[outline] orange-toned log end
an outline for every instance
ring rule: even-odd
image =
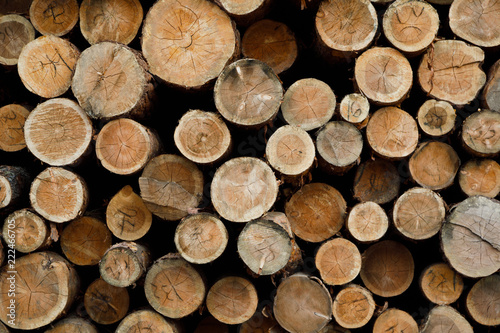
[[[420,288],[427,299],[432,302],[439,305],[445,305],[453,303],[460,297],[464,288],[463,280],[460,274],[456,273],[447,263],[433,263],[422,271],[420,279]]]
[[[0,165],[0,208],[8,207],[9,206],[13,206],[20,202],[23,195],[25,195],[25,191],[29,185],[30,180],[30,176],[27,170],[22,167],[14,166]]]
[[[181,323],[175,321],[164,317],[153,310],[144,309],[135,311],[127,315],[119,324],[115,332],[118,333],[125,333],[144,332],[142,331],[153,333],[179,333],[183,332]]]
[[[500,153],[500,112],[488,110],[480,110],[467,117],[462,126],[462,140],[467,150],[478,156],[494,156]]]
[[[465,194],[469,196],[480,195],[492,198],[496,197],[500,192],[500,165],[495,160],[489,159],[474,159],[466,162],[460,169],[458,177],[460,187]]]
[[[360,328],[366,325],[373,316],[375,308],[375,302],[372,295],[369,290],[361,286],[353,284],[349,284],[340,291],[335,297],[333,301],[333,306],[332,313],[337,323],[342,327],[351,329]]]
[[[212,316],[208,316],[201,320],[195,330],[194,333],[229,333],[229,326],[219,321]],[[243,330],[243,326],[241,326],[239,331]]]
[[[420,333],[456,332],[457,333],[473,333],[473,329],[469,322],[456,310],[452,307],[447,305],[441,305],[433,308],[429,313],[427,317],[425,322],[420,329]]]
[[[448,134],[454,129],[455,125],[456,115],[455,110],[451,104],[445,101],[428,100],[422,104],[418,111],[417,119],[420,127],[425,134],[432,136],[440,136]]]
[[[361,255],[356,245],[348,240],[343,238],[334,238],[322,244],[317,253],[315,259],[316,266],[320,273],[321,278],[323,282],[329,285],[341,285],[349,283],[356,278],[360,271],[361,267]]]
[[[494,273],[493,275],[483,278],[475,283],[467,295],[466,304],[468,312],[474,320],[482,325],[489,326],[496,326],[500,325],[500,275]]]
[[[395,199],[399,192],[401,180],[397,168],[390,162],[381,158],[373,160],[369,160],[363,163],[357,168],[354,180],[354,184],[353,188],[354,192],[354,197],[361,202],[373,201],[378,204],[382,204],[387,203]]]
[[[76,24],[79,18],[79,6],[77,0],[56,0],[52,1],[38,0],[34,0],[31,4],[29,12],[30,20],[37,31],[44,35],[62,36],[70,32]]]
[[[22,209],[14,212],[7,217],[3,226],[2,235],[4,240],[11,240],[13,235],[15,235],[13,245],[16,251],[24,253],[29,253],[45,247],[51,243],[51,241],[49,229],[44,220],[40,216],[28,209]]]
[[[49,329],[44,332],[46,333],[66,333],[70,332],[87,333],[98,333],[98,330],[90,320],[75,316],[69,316],[60,320],[56,323],[52,325]]]
[[[126,288],[115,287],[111,285],[99,278],[90,284],[87,289],[84,296],[84,304],[86,312],[93,321],[99,324],[107,325],[115,323],[124,318],[128,311],[129,307],[129,294]]]
[[[237,24],[241,26],[247,26],[261,19],[269,12],[272,0],[215,0],[215,4],[216,3],[234,19]]]
[[[321,242],[335,235],[343,227],[346,214],[346,203],[340,192],[331,186],[323,183],[312,183],[304,186],[292,196],[290,200],[286,203],[285,211],[290,223],[292,230],[297,237],[310,242]]]
[[[188,215],[189,210],[195,208],[200,204],[203,193],[203,174],[194,163],[181,156],[168,154],[164,154],[155,157],[145,167],[139,180],[139,184],[142,198],[147,208],[155,215],[163,219],[172,221],[180,219]]]
[[[500,112],[500,60],[497,60],[490,68],[488,74],[488,79],[483,90],[481,101],[485,109],[488,109]]]
[[[342,121],[343,120],[353,124],[359,129],[364,128],[367,124],[369,118],[370,104],[368,100],[364,95],[357,93],[353,93],[344,96],[341,101],[339,110]]]
[[[24,149],[26,145],[24,134],[24,125],[26,120],[30,113],[31,108],[16,104],[9,104],[0,108],[0,149],[7,152],[15,152]]]
[[[373,333],[398,332],[413,333],[417,333],[419,332],[417,323],[410,314],[404,311],[395,308],[391,308],[384,311],[375,321],[373,328]]]
[[[7,42],[4,40],[0,45],[0,65],[13,66],[18,65],[18,59],[24,46],[35,39],[35,31],[30,21],[22,16],[14,14],[0,16],[0,35],[8,37]],[[0,12],[3,8],[3,5],[0,5]],[[26,68],[26,70],[32,70],[31,66],[30,68]]]
[[[250,319],[257,309],[258,301],[257,291],[254,286],[249,280],[240,277],[230,276],[218,280],[210,289],[207,294],[206,303],[207,308],[211,315],[223,323],[233,325],[242,323]]]
[[[386,240],[377,243],[369,247],[362,255],[363,260],[360,275],[364,284],[370,291],[379,296],[386,297],[391,297],[399,295],[408,289],[413,279],[414,273],[414,263],[413,258],[409,250],[403,244],[390,240]]]
[[[283,333],[285,332],[279,325],[273,317],[269,316],[264,316],[263,313],[257,310],[253,316],[248,320],[240,325],[239,329],[239,333],[253,333],[257,332],[276,333]]]
[[[372,242],[381,239],[387,231],[389,226],[389,220],[386,213],[382,207],[376,203],[371,201],[356,204],[350,211],[346,221],[346,227],[350,234],[357,240],[361,242]]]

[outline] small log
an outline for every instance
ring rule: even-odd
[[[468,333],[473,333],[473,329],[469,322],[456,310],[452,307],[447,305],[441,305],[433,308],[429,313],[424,324],[423,325],[420,330],[421,333],[445,332]]]
[[[401,181],[399,174],[395,166],[389,161],[380,158],[373,160],[368,160],[363,163],[357,168],[354,180],[353,190],[354,192],[354,198],[362,202],[372,201],[378,204],[383,204],[392,201],[398,195]]]
[[[20,14],[29,14],[29,9],[31,4],[33,0],[18,0],[14,1],[8,0],[0,0],[0,16],[11,13]]]
[[[99,324],[107,325],[115,323],[124,318],[128,311],[129,307],[129,295],[127,289],[113,286],[99,278],[90,284],[86,290],[84,297],[84,304],[86,312],[93,321]]]
[[[57,0],[48,2],[44,0],[33,0],[30,7],[29,12],[30,20],[37,31],[44,35],[52,35],[60,37],[70,32],[76,24],[79,18],[79,6],[77,0]]]
[[[148,65],[139,52],[132,49],[122,44],[111,42],[102,42],[85,49],[77,62],[72,83],[72,90],[80,105],[91,118],[98,119],[108,119],[122,116],[143,118],[147,116],[155,95],[154,90],[155,85],[153,76],[148,71]]]
[[[457,273],[446,263],[433,263],[422,271],[420,279],[420,288],[427,299],[432,302],[439,305],[445,305],[453,303],[458,300],[458,299],[462,293],[464,286],[462,277]]]
[[[453,182],[460,166],[461,162],[453,147],[445,143],[437,141],[428,141],[419,146],[409,160],[409,168],[412,178],[421,186],[433,190],[439,190],[449,187]]]
[[[429,3],[440,5],[449,5],[455,0],[428,0]]]
[[[21,105],[15,104],[9,104],[0,108],[0,149],[9,152],[16,152],[25,148],[26,144],[24,136],[24,126],[26,118],[29,116],[31,109]]]
[[[259,159],[251,157],[240,157],[229,160],[220,167],[216,171],[211,184],[211,201],[216,211],[224,218],[233,222],[247,222],[260,217],[272,207],[277,197],[278,191],[278,184],[275,176],[272,170],[266,163]]]
[[[70,332],[87,333],[98,333],[97,328],[93,325],[91,321],[86,319],[75,316],[70,316],[60,320],[49,328],[48,330],[44,331],[44,333],[66,333]]]
[[[297,126],[306,131],[316,129],[321,127],[329,121],[333,115],[336,105],[336,97],[329,85],[324,82],[314,78],[307,78],[296,81],[286,90],[281,107],[282,114],[285,120],[288,124]]]
[[[148,128],[131,119],[117,119],[109,122],[102,128],[97,136],[96,143],[96,154],[103,167],[109,171],[121,175],[130,175],[142,170],[149,161],[159,153],[161,143],[158,135]]]
[[[286,330],[293,333],[316,332],[323,328],[332,319],[332,299],[328,291],[318,278],[314,277],[310,277],[302,273],[298,273],[290,276],[281,282],[277,289],[276,295],[274,299],[273,312],[278,323]]]
[[[9,240],[9,244],[12,244],[15,250],[24,253],[30,253],[44,248],[51,244],[52,241],[48,227],[43,219],[35,213],[28,209],[22,209],[14,212],[7,217],[3,225],[2,234],[4,240]],[[10,242],[14,234],[14,243]]]
[[[419,332],[417,323],[413,317],[406,312],[395,308],[391,308],[384,311],[375,321],[373,328],[373,333],[396,332],[415,333]]]
[[[240,324],[250,319],[257,309],[258,303],[258,298],[257,291],[252,283],[248,280],[244,278],[235,276],[229,276],[218,280],[207,293],[206,304],[208,310],[212,316],[221,322],[231,325]]]
[[[215,0],[215,2],[234,19],[237,24],[243,26],[247,26],[261,19],[269,12],[273,0],[248,0],[244,1],[238,0]]]
[[[488,78],[483,90],[481,97],[481,101],[485,109],[489,109],[491,110],[500,112],[500,59],[490,67],[487,78]]]
[[[397,107],[385,107],[376,111],[369,120],[366,130],[366,136],[369,144],[374,151],[383,157],[391,159],[400,159],[409,156],[417,147],[419,136],[417,123],[413,117],[408,113]]]
[[[346,203],[340,192],[331,186],[323,183],[312,183],[304,186],[294,194],[285,206],[285,212],[290,222],[291,228],[295,235],[300,238],[309,242],[321,242],[335,235],[343,227],[346,214]]]
[[[384,236],[388,229],[389,225],[389,220],[385,211],[375,202],[368,201],[366,202],[358,203],[350,211],[346,221],[346,227],[349,232],[357,241],[364,242],[372,242],[380,240]]]
[[[458,272],[465,276],[475,278],[487,276],[496,272],[500,267],[500,250],[498,236],[500,229],[500,220],[498,212],[500,211],[500,202],[496,200],[480,196],[474,196],[466,199],[457,205],[455,207],[444,223],[441,230],[441,244],[444,254],[452,267]]]
[[[500,192],[500,165],[495,161],[491,159],[474,159],[466,162],[460,169],[458,177],[460,187],[464,193],[468,196],[480,195],[492,198],[496,197]]]
[[[144,21],[141,42],[143,54],[150,66],[150,72],[168,83],[185,88],[200,88],[211,82],[220,74],[224,67],[239,55],[239,35],[234,24],[226,13],[211,1],[197,0],[182,0],[178,1],[160,0],[151,7]]]
[[[30,177],[29,173],[26,169],[22,167],[14,166],[0,165],[0,208],[2,208],[15,205],[15,204],[19,203],[25,191],[29,185]]]
[[[104,254],[99,262],[99,271],[102,279],[111,285],[118,287],[127,287],[132,285],[145,273],[151,262],[151,255],[148,249],[143,245],[132,242],[121,242],[110,247]]]
[[[127,315],[120,323],[116,329],[115,333],[132,333],[139,332],[164,333],[179,333],[183,332],[181,324],[173,320],[166,318],[154,311],[149,309],[144,309],[135,311]]]
[[[197,110],[191,110],[183,115],[174,133],[174,141],[176,146],[183,156],[196,163],[205,164],[211,164],[221,160],[227,156],[232,145],[231,134],[226,124],[216,113]]]
[[[217,109],[226,120],[237,125],[256,128],[261,127],[270,122],[275,118],[279,110],[283,95],[283,89],[280,81],[269,65],[254,59],[242,59],[232,63],[225,68],[219,76],[215,84],[214,91],[214,98]]]
[[[174,241],[177,249],[181,256],[188,262],[196,264],[203,264],[211,262],[218,258],[225,251],[229,238],[228,233],[226,228],[219,218],[214,215],[206,213],[200,213],[185,217],[178,225],[174,237]]]
[[[420,127],[425,134],[432,136],[439,136],[446,135],[454,129],[455,125],[456,115],[455,110],[451,104],[445,101],[439,101],[432,99],[433,100],[428,100],[422,104],[418,111],[417,119]]]
[[[496,274],[490,275],[492,276],[485,277],[475,283],[467,295],[466,303],[467,311],[474,320],[482,325],[489,326],[496,326],[500,325],[500,318],[499,314],[500,310],[500,275]]]
[[[462,126],[462,140],[466,148],[469,151],[478,156],[496,156],[500,151],[500,112],[487,110],[483,110],[474,113],[468,117],[467,117]]]
[[[140,1],[136,0],[123,0],[119,1],[109,0],[83,0],[80,7],[80,30],[87,41],[92,45],[104,41],[113,41],[128,45],[136,36],[143,19],[143,10]]]
[[[316,266],[324,283],[330,285],[341,285],[349,283],[356,278],[360,271],[361,267],[361,255],[355,244],[344,238],[334,238],[322,244],[316,254],[315,261]]]
[[[273,317],[269,316],[264,316],[262,312],[256,311],[254,315],[248,320],[240,325],[238,333],[254,333],[258,332],[273,333],[286,333],[279,325]]]
[[[485,83],[486,79],[486,74],[482,71],[481,66],[484,59],[484,52],[480,48],[467,45],[465,42],[456,40],[442,40],[434,43],[423,56],[418,71],[418,80],[425,93],[437,99],[444,100],[456,105],[462,105],[470,103],[477,95]]]
[[[178,255],[166,255],[157,260],[150,268],[146,276],[144,287],[146,297],[150,305],[159,313],[167,317],[176,319],[184,317],[196,311],[202,304],[204,300],[206,292],[206,286],[203,278],[194,267]]]
[[[368,122],[369,117],[370,105],[369,101],[365,96],[358,93],[353,93],[351,94],[345,95],[340,104],[339,112],[340,112],[341,119],[354,125],[359,129],[364,128]]]
[[[67,312],[70,308],[79,290],[80,281],[76,271],[69,262],[59,255],[52,252],[35,252],[16,259],[14,273],[8,265],[3,266],[0,272],[0,304],[13,304],[11,300],[15,299],[15,321],[9,318],[7,309],[0,311],[0,320],[10,327],[21,330],[32,330],[49,324]],[[11,284],[15,284],[15,298],[8,297]]]
[[[18,59],[24,46],[35,39],[35,31],[31,23],[27,19],[22,16],[14,14],[9,15],[0,16],[0,36],[2,36],[2,43],[0,43],[0,64],[8,66],[14,66],[18,64]],[[3,10],[2,5],[0,11]]]
[[[92,139],[93,131],[92,123],[86,114],[78,104],[71,100],[63,98],[56,98],[47,101],[38,105],[30,114],[26,120],[24,128],[25,138],[27,147],[32,154],[43,162],[53,166],[61,166],[73,164],[78,164],[86,155],[90,150],[90,144]]]
[[[375,308],[375,303],[370,291],[361,286],[354,284],[349,284],[340,291],[335,297],[333,301],[333,316],[338,324],[345,328],[359,328],[365,326],[373,316]]]
[[[163,219],[172,221],[180,219],[186,216],[190,210],[196,208],[200,203],[202,198],[204,185],[202,172],[198,169],[194,163],[181,156],[166,154],[154,157],[145,167],[139,180],[139,184],[142,198],[147,208],[155,215]]]
[[[202,320],[200,322],[197,326],[194,332],[195,333],[229,333],[229,326],[226,324],[222,323],[216,319],[212,316],[207,316],[209,317],[206,317]],[[240,330],[241,331],[242,327]]]
[[[294,63],[298,55],[298,46],[294,34],[288,26],[280,22],[266,19],[253,23],[245,32],[242,39],[242,53],[243,57],[256,59],[266,63],[271,67],[277,75],[289,69]]]
[[[391,297],[399,295],[406,291],[412,282],[414,274],[414,261],[411,253],[403,244],[390,240],[384,240],[369,247],[362,255],[363,259],[360,274],[360,276],[364,284],[370,291],[379,296],[386,297]]]

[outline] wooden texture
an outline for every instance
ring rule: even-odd
[[[473,329],[469,322],[456,310],[450,306],[446,305],[441,305],[433,308],[428,315],[425,322],[422,326],[420,330],[421,333],[455,332],[458,333],[472,333]]]
[[[357,241],[364,242],[372,242],[381,239],[387,232],[389,225],[389,220],[385,211],[375,202],[368,201],[366,202],[358,203],[351,209],[346,220],[346,227],[349,232]]]
[[[458,174],[458,182],[463,192],[468,196],[480,195],[492,198],[496,197],[500,192],[500,165],[495,160],[489,159],[471,159],[462,166]]]
[[[370,292],[365,288],[361,286],[353,284],[350,284],[343,288],[335,297],[333,301],[333,308],[332,310],[335,321],[345,328],[359,328],[367,324],[373,316],[375,308],[375,302]]]
[[[30,7],[29,12],[30,20],[37,31],[44,35],[62,36],[70,32],[76,24],[79,18],[79,6],[77,0],[56,0],[52,1],[40,0],[33,0]]]
[[[17,65],[19,56],[24,46],[35,39],[35,31],[30,22],[22,16],[14,14],[0,16],[0,34],[2,41],[0,44],[0,64],[9,66],[13,66]]]
[[[215,0],[215,2],[231,16],[235,20],[237,24],[243,26],[247,26],[252,23],[260,19],[267,14],[269,10],[273,0],[244,0],[246,1],[238,0]]]
[[[22,167],[14,166],[0,165],[0,208],[8,207],[9,206],[13,206],[20,202],[25,191],[29,185],[30,177],[29,173],[26,169]]]
[[[462,131],[462,140],[468,150],[476,155],[483,156],[494,156],[500,152],[500,112],[485,110],[478,111],[467,117],[463,124]]]
[[[60,320],[49,328],[45,333],[66,333],[70,332],[87,333],[98,333],[97,329],[91,321],[80,317],[74,316],[69,316],[65,318]]]
[[[457,273],[446,263],[439,262],[430,265],[422,271],[419,282],[421,290],[426,298],[433,303],[440,305],[445,305],[453,303],[458,300],[464,288],[463,278]]]
[[[494,274],[487,277],[485,277],[476,282],[467,295],[466,303],[467,309],[470,315],[474,320],[482,325],[489,326],[496,326],[500,324],[500,275]]]
[[[86,290],[84,297],[84,303],[85,309],[90,318],[96,323],[106,325],[115,323],[121,320],[128,313],[130,299],[127,289],[113,286],[107,283],[103,280],[99,278],[90,284]]]
[[[7,152],[15,152],[24,149],[26,146],[24,135],[24,124],[32,108],[17,104],[9,104],[0,108],[0,149]]]
[[[481,97],[481,101],[484,107],[491,110],[500,112],[500,58],[490,67],[487,78],[488,78],[483,90]]]
[[[433,100],[428,100],[419,108],[417,118],[419,126],[424,133],[431,136],[441,136],[447,134],[455,128],[456,115],[455,110],[451,104],[445,101],[439,101],[432,99]]]
[[[362,202],[372,201],[378,204],[382,204],[387,203],[395,199],[399,192],[400,186],[400,177],[396,168],[391,162],[380,158],[373,160],[367,160],[358,167],[354,179],[354,187],[353,185],[354,198]]]
[[[391,308],[386,310],[380,315],[376,318],[373,328],[373,333],[394,332],[416,333],[420,332],[419,331],[417,323],[414,318],[404,311],[395,308]]]
[[[141,309],[128,314],[120,323],[116,329],[115,333],[138,333],[142,331],[153,333],[179,333],[183,332],[180,324],[170,319],[164,317],[152,310],[148,309]]]
[[[343,285],[348,283],[355,279],[359,273],[361,268],[361,255],[356,245],[347,239],[341,238],[333,238],[323,243],[319,248],[315,257],[315,264],[324,283],[330,285]]]
[[[28,253],[45,248],[52,242],[50,235],[49,228],[43,219],[35,213],[30,210],[25,208],[14,212],[8,216],[3,225],[2,234],[4,240],[10,240],[14,234],[14,246],[15,250],[24,253]]]
[[[343,97],[339,109],[340,115],[343,120],[353,124],[360,129],[366,126],[369,118],[370,104],[368,100],[364,95],[357,93],[351,93]]]

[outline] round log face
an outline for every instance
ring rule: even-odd
[[[500,165],[495,161],[491,159],[474,159],[466,162],[461,168],[459,172],[459,183],[462,190],[468,196],[480,195],[492,198],[496,197],[500,192]]]
[[[129,306],[129,295],[127,289],[113,286],[101,279],[97,279],[89,285],[84,296],[84,303],[85,309],[91,319],[97,323],[105,325],[116,323],[123,318],[127,314]]]
[[[419,332],[423,333],[453,332],[462,333],[473,333],[473,329],[466,319],[456,310],[450,306],[446,305],[440,305],[442,306],[437,306],[432,309],[427,317],[427,320],[421,328]]]
[[[452,105],[445,101],[427,100],[419,109],[417,118],[420,128],[427,134],[433,136],[439,136],[447,134],[453,129],[455,125],[456,114]]]
[[[500,275],[495,274],[484,278],[475,283],[468,295],[466,301],[468,311],[471,316],[479,323],[486,326],[495,326],[500,325]]]
[[[24,46],[35,39],[35,31],[29,20],[19,15],[11,14],[9,15],[4,15],[0,17],[0,35],[6,36],[7,40],[3,40],[0,46],[0,64],[10,66],[14,66],[18,64],[18,59]]]
[[[375,307],[375,303],[371,294],[368,290],[363,287],[356,285],[349,285],[339,292],[334,299],[333,304],[333,309],[332,309],[335,320],[344,328],[359,328],[367,324],[370,320],[374,313]]]
[[[229,14],[234,15],[242,16],[253,12],[261,6],[266,0],[218,0],[222,6]]]
[[[117,328],[115,332],[118,333],[133,333],[145,331],[151,333],[178,333],[180,332],[173,323],[166,319],[161,315],[154,311],[145,309],[147,310],[141,310],[135,311],[126,316],[120,323]]]
[[[51,35],[60,36],[64,35],[73,29],[77,22],[79,17],[79,6],[77,0],[55,0],[51,1],[39,0],[34,0],[31,4],[29,12],[31,21],[36,30],[37,30],[44,35]]]
[[[446,263],[437,263],[431,265],[422,271],[420,282],[420,286],[425,296],[432,302],[441,305],[451,304],[459,299],[464,287],[462,277],[457,273]]]
[[[99,262],[99,269],[101,278],[111,285],[119,287],[127,287],[133,284],[139,279],[146,269],[145,265],[148,265],[149,257],[147,254],[139,253],[137,244],[132,242],[124,242],[114,245],[106,251]],[[140,259],[144,259],[141,263]]]
[[[398,194],[401,180],[397,168],[390,162],[383,159],[376,159],[374,160],[369,160],[363,163],[358,168],[354,180],[354,198],[355,198],[362,202],[372,201],[378,204],[383,204],[392,201]]]
[[[343,238],[335,238],[322,244],[317,253],[315,260],[316,266],[320,272],[321,278],[327,285],[342,285],[351,282],[359,274],[361,267],[361,255],[355,244]]]
[[[367,202],[359,203],[354,206],[349,213],[346,223],[347,228],[352,236],[357,240],[363,242],[369,242],[376,241],[383,237],[387,231],[389,226],[389,221],[384,209],[374,202],[369,201]]]
[[[59,321],[49,329],[44,332],[47,333],[66,333],[70,332],[87,333],[99,333],[94,325],[90,321],[79,317],[75,317],[69,316]]]
[[[42,218],[28,209],[21,209],[9,215],[4,223],[2,233],[4,240],[9,240],[9,234],[15,233],[15,241],[14,246],[17,251],[24,253],[30,253],[40,248],[46,241],[48,237],[48,228]]]
[[[417,323],[413,317],[406,312],[395,308],[391,308],[383,312],[376,320],[373,327],[373,333],[395,332],[414,333],[418,333],[419,331]]]
[[[487,110],[483,110],[474,113],[464,121],[462,131],[462,139],[466,146],[468,148],[478,155],[495,155],[500,153],[500,112]]]
[[[352,124],[342,121],[332,121],[325,125],[319,132],[316,140],[316,144],[319,155],[327,162],[334,167],[345,167],[354,164],[360,157],[363,146],[363,138],[361,132]]]
[[[29,109],[21,105],[15,104],[9,104],[0,108],[0,149],[9,152],[15,152],[24,149],[26,145],[24,134],[24,125],[26,120],[30,113]]]
[[[342,119],[353,124],[357,126],[361,126],[368,119],[370,108],[370,103],[366,97],[358,93],[353,93],[345,96],[342,100],[340,106],[340,115]]]

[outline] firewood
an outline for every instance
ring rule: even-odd
[[[333,323],[329,323],[322,329],[317,333],[351,333],[351,331],[338,325]]]
[[[344,238],[334,238],[321,245],[316,254],[315,261],[316,266],[324,283],[330,285],[343,285],[348,283],[358,276],[361,268],[361,255],[355,244]],[[343,327],[352,328],[354,327],[348,327],[340,323]]]
[[[340,108],[339,108],[341,119],[348,122],[353,124],[359,129],[363,128],[367,125],[369,117],[370,105],[369,101],[365,96],[358,93],[353,93],[344,96],[340,104]]]
[[[419,331],[422,333],[447,332],[466,333],[473,333],[473,329],[469,322],[456,310],[452,307],[447,305],[441,305],[433,308],[428,315],[424,324]]]
[[[18,64],[18,59],[24,46],[35,39],[35,31],[31,23],[27,19],[22,16],[14,14],[0,16],[0,36],[2,36],[2,43],[0,43],[0,65],[14,66]],[[3,6],[0,6],[1,10]],[[26,70],[32,70],[30,68]]]
[[[24,135],[24,127],[25,121],[29,114],[32,108],[17,104],[9,104],[0,108],[0,149],[9,152],[15,152],[24,149],[26,146]]]
[[[30,20],[37,31],[44,35],[49,35],[62,36],[70,32],[76,24],[79,18],[79,6],[76,0],[57,0],[53,1],[37,0],[32,1],[29,11]]]
[[[273,317],[269,316],[264,316],[261,312],[257,310],[253,316],[248,320],[240,325],[239,329],[239,333],[253,333],[257,332],[276,333],[286,333],[279,325]]]
[[[84,304],[86,312],[94,322],[105,325],[112,324],[117,322],[124,318],[128,311],[129,305],[129,294],[126,288],[115,287],[111,285],[99,278],[90,284],[86,290],[84,297]]]
[[[0,208],[8,207],[9,206],[13,206],[21,201],[22,197],[24,194],[25,189],[27,189],[29,185],[30,177],[29,171],[22,167],[14,166],[0,165]]]
[[[115,333],[131,333],[145,331],[153,333],[179,333],[183,332],[181,324],[173,320],[166,318],[154,311],[149,309],[141,309],[133,312],[127,315],[120,323],[116,329]]]
[[[430,265],[422,271],[419,283],[423,293],[428,300],[439,305],[445,305],[453,303],[458,300],[464,288],[463,280],[461,276],[457,273],[446,263],[439,262]]]
[[[354,284],[349,284],[340,291],[335,297],[333,301],[333,315],[337,323],[346,328],[360,328],[367,324],[373,316],[375,308],[375,302],[370,292],[364,287]]]
[[[385,211],[375,202],[368,201],[366,202],[358,203],[350,211],[346,221],[346,227],[349,232],[357,241],[364,242],[373,242],[381,239],[387,231],[389,226],[389,220]]]
[[[15,250],[24,253],[28,253],[45,248],[51,244],[52,240],[50,237],[49,229],[43,218],[28,209],[22,209],[14,212],[8,216],[3,225],[2,234],[4,240],[11,239],[10,235],[14,235],[15,242],[13,243]]]
[[[97,328],[93,325],[91,321],[80,317],[75,316],[71,316],[60,320],[56,324],[52,325],[50,329],[46,330],[45,333],[65,333],[69,332],[88,333],[98,333]]]
[[[373,333],[394,332],[417,333],[419,332],[417,323],[414,318],[404,311],[395,308],[391,308],[384,311],[381,315],[377,317],[373,327]]]
[[[271,0],[248,0],[244,1],[236,0],[215,0],[215,2],[231,16],[235,20],[237,24],[243,26],[247,26],[250,24],[259,20],[267,14],[273,1]]]
[[[219,321],[212,316],[208,316],[201,320],[194,332],[195,333],[229,333],[229,325],[223,323]],[[240,332],[242,329],[244,328],[240,328]]]
[[[500,304],[500,275],[496,274],[493,274],[476,282],[469,292],[466,301],[467,310],[473,319],[482,325],[489,326],[496,326],[500,324],[499,308]]]
[[[431,136],[441,136],[447,134],[454,129],[455,125],[456,115],[455,110],[451,104],[445,101],[439,101],[432,99],[433,100],[428,100],[419,108],[417,118],[419,126],[424,133]]]
[[[460,187],[464,193],[468,196],[480,195],[492,198],[496,197],[500,192],[500,165],[495,161],[491,159],[473,159],[466,162],[460,169],[458,177]]]
[[[487,78],[488,79],[485,85],[481,96],[481,100],[483,105],[485,109],[489,109],[491,110],[500,112],[500,60],[498,60],[490,67]]]
[[[483,110],[474,113],[465,120],[462,126],[462,140],[466,148],[467,149],[474,154],[480,156],[492,156],[497,155],[500,151],[500,112],[487,110]]]
[[[354,194],[354,198],[362,202],[372,201],[378,204],[382,204],[387,203],[395,199],[399,192],[401,180],[398,171],[392,163],[386,160],[378,158],[374,160],[367,160],[358,167],[354,179],[354,184],[353,188]]]

